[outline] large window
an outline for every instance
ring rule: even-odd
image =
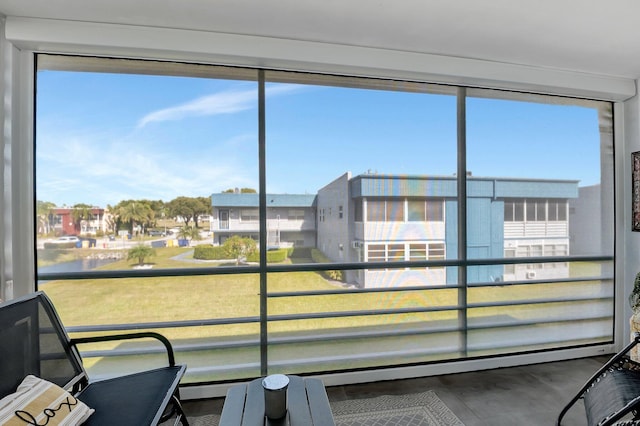
[[[37,75],[35,168],[38,234],[38,286],[52,297],[71,333],[148,329],[163,332],[176,344],[178,361],[188,363],[187,383],[241,380],[269,373],[317,373],[420,364],[599,344],[613,341],[613,205],[610,103],[412,82],[174,63],[39,55]],[[97,346],[83,349],[93,375],[104,378],[112,373],[112,363]],[[155,357],[144,341],[139,346],[118,348],[132,369]]]

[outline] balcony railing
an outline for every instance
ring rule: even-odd
[[[470,283],[466,285],[441,285],[361,289],[337,288],[329,290],[266,292],[261,297],[267,306],[272,302],[308,298],[311,307],[316,297],[336,295],[346,298],[367,294],[378,295],[391,301],[385,309],[367,307],[330,311],[250,316],[123,324],[82,325],[68,328],[69,333],[119,332],[130,330],[156,330],[221,327],[245,324],[254,326],[255,333],[221,338],[202,338],[174,342],[178,360],[189,365],[185,382],[194,384],[220,381],[239,380],[260,375],[265,366],[261,364],[261,354],[269,353],[266,369],[270,372],[306,373],[352,370],[462,359],[609,343],[613,341],[613,275],[603,268],[599,275],[536,280]],[[40,280],[132,277],[187,276],[305,271],[418,267],[462,267],[462,262],[453,260],[338,264],[315,264],[251,266],[244,267],[122,271],[99,271],[59,274],[40,274]],[[112,368],[111,357],[127,357],[135,365],[137,358],[154,357],[160,350],[142,344],[107,351],[95,347],[83,349],[83,357],[97,360],[89,371],[96,377],[107,377]],[[467,260],[466,267],[527,263],[580,262],[611,263],[612,256],[561,257]],[[357,317],[389,320],[356,327],[318,327],[285,332],[259,332],[274,324],[331,321]],[[523,291],[519,297],[483,300],[482,289],[531,289],[536,291]],[[452,304],[430,304],[431,295],[451,291],[455,293]],[[392,302],[403,298],[416,298],[422,301],[415,306],[394,306]]]

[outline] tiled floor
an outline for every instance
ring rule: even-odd
[[[508,425],[545,426],[554,425],[560,410],[592,374],[606,361],[609,357],[594,357],[575,360],[440,376],[363,384],[328,387],[327,392],[330,401],[373,397],[386,394],[405,394],[434,390],[440,398],[466,426],[497,426]],[[188,415],[199,415],[209,413],[221,413],[223,398],[209,400],[187,401],[184,407]],[[567,426],[575,426],[587,424],[580,400],[569,412],[562,423]]]

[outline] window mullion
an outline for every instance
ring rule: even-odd
[[[467,356],[467,348],[468,344],[467,331],[467,267],[466,263],[467,257],[467,196],[466,131],[466,88],[460,86],[457,91],[457,145],[458,153],[457,172],[458,224],[458,259],[462,262],[458,269],[458,282],[460,286],[458,293],[458,304],[460,308],[458,312],[458,321],[460,332],[460,352],[463,357]]]
[[[265,128],[266,124],[265,103],[265,79],[264,70],[258,70],[258,125],[259,175],[259,256],[260,270],[259,274],[260,280],[260,369],[263,376],[268,374],[268,330],[267,317],[268,313],[267,306],[267,290],[266,259],[267,233],[266,196],[266,133]]]

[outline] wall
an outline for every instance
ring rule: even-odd
[[[33,209],[33,134],[32,113],[33,51],[143,58],[265,67],[274,68],[462,84],[470,86],[509,89],[616,101],[616,183],[618,198],[616,208],[617,290],[623,294],[617,301],[617,346],[628,337],[628,319],[630,312],[624,299],[640,266],[640,233],[630,232],[630,184],[629,153],[640,149],[640,114],[636,92],[636,82],[622,78],[461,58],[319,43],[197,31],[12,17],[0,25],[0,64],[2,75],[0,90],[4,102],[0,105],[3,187],[0,235],[2,239],[0,273],[4,292],[6,280],[13,280],[15,296],[34,290]],[[338,378],[327,378],[326,384],[392,379],[429,374],[439,374],[505,366],[606,353],[610,348],[580,348],[559,353],[538,353],[512,357],[415,367],[398,370],[346,373]],[[456,209],[447,207],[447,222]]]
[[[350,202],[349,181],[351,174],[347,172],[319,190],[317,196],[317,213],[324,208],[324,220],[321,221],[319,212],[316,214],[318,247],[327,256],[333,260],[339,262],[348,262],[357,260],[355,250],[351,248],[350,242],[353,238],[353,231],[349,225],[352,220],[350,213]],[[342,217],[340,217],[339,209],[342,205]]]
[[[0,91],[3,101],[0,111],[2,126],[0,145],[3,153],[2,175],[3,189],[0,211],[2,247],[2,258],[0,278],[2,284],[0,297],[9,298],[26,294],[34,289],[34,274],[33,175],[33,155],[31,145],[33,129],[32,120],[32,96],[27,94],[33,93],[33,57],[17,49],[5,39],[3,31],[0,35],[0,62],[2,77],[0,84]],[[5,22],[0,20],[0,30],[5,30]]]
[[[614,128],[616,147],[616,192],[619,200],[616,215],[616,248],[618,259],[615,272],[617,282],[622,290],[622,297],[618,298],[616,314],[621,318],[620,326],[617,331],[626,342],[629,337],[629,324],[627,320],[631,315],[631,310],[627,301],[627,297],[633,287],[633,283],[636,273],[640,272],[640,232],[631,232],[631,161],[630,156],[631,152],[640,151],[640,99],[637,95],[622,104],[614,112],[615,117],[624,116],[624,123],[617,122]]]

